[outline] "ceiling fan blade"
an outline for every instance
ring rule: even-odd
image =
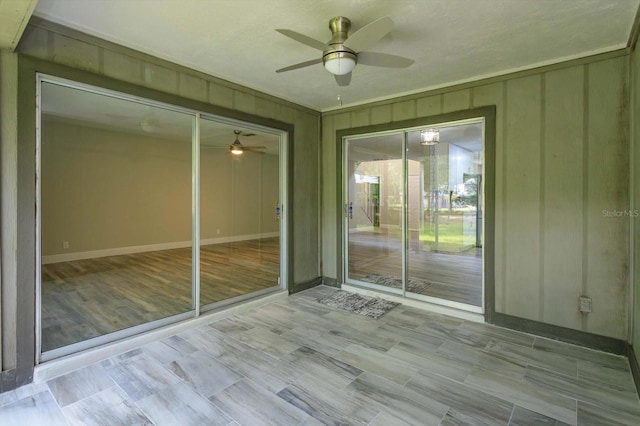
[[[302,34],[295,31],[284,29],[276,29],[276,31],[294,40],[313,48],[323,51],[329,48],[327,44],[307,36]]]
[[[334,75],[336,81],[338,85],[342,87],[347,86],[349,86],[351,80],[352,74],[353,73],[347,73],[349,74],[339,75]]]
[[[279,73],[293,70],[310,66],[320,63],[322,63],[322,58],[317,58],[319,59],[315,59],[296,64],[276,70],[276,73]]]
[[[356,52],[359,52],[365,50],[376,42],[381,39],[393,29],[394,24],[390,17],[386,16],[381,18],[366,25],[357,31],[346,40],[345,45]]]
[[[359,52],[357,60],[358,64],[395,68],[404,68],[408,67],[414,63],[414,60],[404,57],[389,54],[374,52]]]

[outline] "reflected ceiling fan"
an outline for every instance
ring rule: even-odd
[[[393,29],[394,23],[389,16],[378,19],[364,26],[349,37],[348,32],[352,21],[345,17],[334,17],[329,22],[329,27],[332,33],[331,39],[327,44],[292,30],[284,29],[276,29],[276,31],[294,40],[323,52],[321,57],[276,70],[277,74],[322,63],[327,70],[334,75],[339,86],[348,86],[351,80],[351,73],[357,64],[394,68],[406,68],[415,62],[411,59],[389,54],[365,51],[371,46],[381,39]]]
[[[243,134],[240,130],[234,130],[234,134],[236,135],[235,140],[229,147],[229,152],[234,155],[242,155],[246,151],[252,151],[257,152],[262,154],[262,150],[267,148],[264,146],[245,146],[239,141],[239,137],[241,134],[246,137],[254,136],[256,134],[250,133]]]

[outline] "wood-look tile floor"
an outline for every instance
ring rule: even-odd
[[[323,306],[315,301],[337,289],[319,286],[279,301],[192,329],[53,379],[0,394],[0,425],[13,425],[264,425],[450,425],[473,424],[502,425],[640,425],[640,405],[626,358],[566,344],[484,324],[473,323],[401,305],[377,320]]]
[[[419,294],[476,306],[482,306],[482,263],[481,250],[475,249],[460,253],[433,252],[420,249],[421,245],[413,244],[408,251],[408,278],[412,280],[422,280],[432,284]],[[349,278],[366,281],[366,276],[372,274],[396,278],[402,277],[402,246],[399,237],[378,232],[370,232],[363,231],[349,233]]]

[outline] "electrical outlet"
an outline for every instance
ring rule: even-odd
[[[68,241],[64,241],[63,244],[63,249],[68,249],[69,247],[69,243]]]
[[[579,308],[580,312],[588,313],[592,311],[592,299],[588,297],[582,296],[579,299]]]

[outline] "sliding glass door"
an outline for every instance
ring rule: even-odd
[[[204,118],[200,122],[200,304],[205,306],[251,293],[264,291],[278,285],[280,276],[280,226],[281,220],[276,211],[280,205],[280,136],[257,129],[250,130],[238,124],[231,124]],[[243,147],[241,153],[233,154],[228,150],[236,135]]]
[[[345,199],[345,278],[346,282],[426,301],[478,312],[482,312],[483,290],[483,151],[483,120],[478,119],[407,129],[393,133],[359,135],[346,138],[344,147]]]
[[[347,242],[347,279],[361,281],[384,286],[392,291],[401,291],[403,276],[403,208],[404,201],[403,156],[403,133],[392,133],[352,139],[347,142],[347,154],[345,163],[347,180],[347,203],[345,210],[347,216],[345,234]]]
[[[285,241],[281,201],[285,198],[285,161],[280,160],[287,144],[285,132],[42,75],[39,86],[38,143],[38,272],[39,357],[44,361],[199,315],[203,311],[283,288]],[[236,139],[240,146],[233,155],[231,148]]]
[[[41,315],[42,352],[48,351],[190,311],[193,307],[191,237],[191,130],[194,116],[177,111],[44,81],[41,90],[41,283]]]

